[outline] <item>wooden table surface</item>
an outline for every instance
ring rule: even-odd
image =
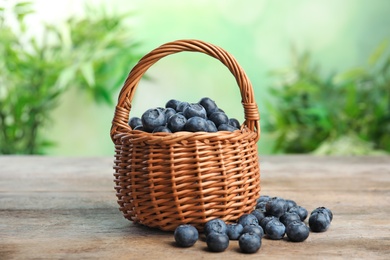
[[[319,206],[326,206],[334,212],[334,218],[329,230],[324,233],[312,233],[304,243],[293,243],[286,240],[274,241],[263,238],[261,248],[256,254],[246,255],[239,252],[237,241],[231,241],[228,249],[222,253],[208,253],[204,240],[199,240],[193,247],[184,249],[175,246],[173,234],[132,224],[123,217],[116,202],[113,179],[113,158],[78,158],[27,156],[0,156],[0,259],[257,259],[261,257],[271,259],[390,259],[390,157],[342,157],[282,156],[265,156],[260,158],[262,194],[292,199],[310,211]]]

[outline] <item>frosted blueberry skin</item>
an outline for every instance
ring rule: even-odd
[[[211,232],[213,233],[209,233],[206,237],[206,243],[209,250],[213,252],[222,252],[226,250],[226,249],[229,245],[229,237],[225,234],[227,233],[223,233]]]
[[[283,198],[277,197],[272,197],[266,204],[266,210],[267,214],[272,215],[278,218],[284,214],[287,210],[287,206],[288,207],[286,202]]]
[[[293,207],[298,206],[296,202],[292,200],[287,199],[285,200],[287,204],[287,211]]]
[[[147,110],[142,114],[141,119],[144,130],[148,132],[152,132],[156,127],[160,126],[164,126],[166,123],[165,116],[162,109],[158,108],[153,108]]]
[[[219,233],[226,234],[227,228],[227,227],[226,223],[222,220],[218,218],[217,218],[206,222],[206,223],[204,227],[204,233],[206,237],[211,233]]]
[[[218,108],[215,102],[211,99],[207,97],[203,97],[198,103],[205,108],[207,115],[208,116],[209,116],[214,112],[218,111]]]
[[[185,125],[187,121],[187,120],[183,114],[178,113],[174,115],[173,115],[169,118],[167,122],[167,126],[172,132],[176,132],[181,131],[183,130]]]
[[[195,116],[188,119],[184,127],[185,132],[186,131],[193,132],[208,132],[208,124],[206,119],[199,117]]]
[[[232,132],[236,130],[238,130],[238,128],[236,128],[228,124],[222,124],[218,126],[218,131],[228,131]]]
[[[228,116],[223,112],[214,112],[209,116],[209,120],[213,121],[217,128],[221,125],[224,124],[228,124],[229,120]]]
[[[301,221],[300,218],[300,217],[297,213],[293,212],[286,212],[279,218],[280,222],[282,222],[287,228],[288,224],[289,224],[294,221]]]
[[[166,108],[171,108],[175,110],[176,111],[177,111],[177,107],[181,102],[181,101],[174,99],[169,100],[166,104],[165,107]]]
[[[299,221],[294,221],[290,223],[289,224],[286,228],[286,234],[290,241],[295,242],[302,242],[308,238],[310,232],[309,231],[309,227],[304,223],[302,221],[298,220]]]
[[[207,120],[207,124],[208,132],[217,132],[218,130],[214,123],[215,122],[210,121],[212,120]]]
[[[261,238],[257,235],[254,233],[244,233],[239,239],[239,245],[241,252],[251,254],[249,253],[254,253],[258,251],[261,247]]]
[[[325,232],[329,227],[331,222],[328,214],[324,212],[316,212],[310,216],[309,219],[309,223],[310,229],[314,232]]]
[[[259,224],[261,220],[266,216],[265,211],[266,210],[261,208],[257,208],[250,213],[255,216],[258,220],[258,222]]]
[[[258,220],[256,216],[251,214],[244,214],[242,215],[241,215],[237,222],[238,223],[242,225],[244,228],[247,225],[259,225]]]
[[[287,211],[297,213],[300,217],[301,221],[303,221],[307,218],[308,214],[308,212],[304,207],[300,206],[296,206],[291,208]]]
[[[260,221],[260,225],[263,229],[265,232],[265,228],[268,223],[269,222],[274,219],[279,219],[274,216],[266,216]]]
[[[238,240],[242,233],[244,228],[243,227],[241,224],[236,223],[232,223],[227,225],[227,229],[226,233],[228,236],[230,240]]]
[[[128,125],[133,129],[138,126],[143,124],[142,123],[142,122],[141,118],[137,117],[131,117],[128,122]]]
[[[182,102],[181,102],[177,105],[176,110],[178,112],[184,112],[184,111],[190,104],[188,102],[184,101]]]
[[[240,128],[240,124],[238,120],[234,118],[230,118],[228,122],[228,124],[238,129]]]
[[[176,114],[176,111],[172,108],[167,108],[163,110],[165,117],[166,121],[168,121],[168,119],[172,116]]]
[[[260,203],[269,201],[271,198],[271,197],[267,195],[263,195],[259,197],[256,202],[258,204]]]
[[[248,225],[243,228],[242,234],[249,233],[253,233],[257,234],[261,239],[264,235],[264,232],[261,226],[257,225]]]
[[[207,119],[207,115],[206,111],[204,107],[197,103],[194,103],[190,104],[185,108],[183,112],[184,116],[188,119],[192,117],[200,117],[204,119]]]
[[[325,207],[319,207],[315,209],[311,212],[310,216],[311,215],[317,212],[326,212],[328,215],[330,219],[330,222],[332,222],[333,218],[333,214],[331,210]]]
[[[285,226],[276,218],[268,222],[265,227],[265,233],[269,239],[275,240],[279,240],[283,238],[285,234]]]
[[[181,247],[190,247],[194,245],[198,239],[199,235],[198,231],[194,226],[190,225],[180,225],[175,229],[174,233],[174,237],[177,245]]]

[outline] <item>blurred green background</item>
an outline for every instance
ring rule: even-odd
[[[116,100],[122,83],[136,60],[163,43],[179,39],[200,39],[220,46],[235,56],[252,82],[261,117],[262,134],[259,143],[259,154],[282,153],[352,154],[382,154],[390,151],[390,59],[388,44],[390,33],[390,1],[384,0],[246,0],[242,1],[224,0],[164,0],[116,0],[64,1],[34,0],[31,6],[33,13],[24,12],[28,6],[19,6],[24,29],[17,29],[14,36],[26,46],[22,59],[16,54],[22,47],[15,48],[4,40],[4,29],[0,42],[3,57],[0,66],[0,107],[4,118],[18,103],[20,120],[6,118],[1,128],[10,128],[0,141],[3,153],[30,153],[28,149],[12,150],[24,135],[19,128],[31,128],[29,117],[36,107],[23,113],[24,104],[35,102],[28,98],[30,77],[39,75],[31,67],[40,66],[42,74],[51,70],[50,77],[40,95],[53,95],[54,103],[36,106],[47,114],[36,134],[41,145],[32,152],[54,155],[79,156],[113,155],[114,148],[109,135]],[[238,88],[232,75],[218,61],[200,53],[180,53],[162,59],[147,72],[148,77],[139,84],[130,116],[140,116],[147,108],[164,105],[171,98],[194,102],[205,96],[211,97],[229,116],[244,120]],[[56,37],[49,38],[49,47],[37,48],[42,54],[35,57],[31,53],[32,38],[42,38],[44,23]],[[8,28],[18,28],[19,24],[11,19],[9,12],[3,22],[3,30],[8,18],[12,20]],[[53,58],[50,64],[41,61],[46,57]],[[12,6],[11,1],[3,1],[3,6]],[[12,122],[19,126],[10,129]],[[10,99],[19,99],[10,104]],[[19,98],[22,92],[27,94]]]

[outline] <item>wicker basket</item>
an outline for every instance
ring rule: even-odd
[[[143,57],[130,72],[120,93],[110,133],[116,149],[114,172],[118,202],[125,218],[144,225],[170,231],[174,230],[179,224],[192,224],[201,231],[206,222],[216,217],[228,222],[234,222],[243,214],[253,210],[260,191],[260,174],[257,149],[257,142],[260,136],[259,115],[251,84],[243,70],[232,56],[221,48],[208,43],[196,40],[180,40],[162,45]],[[144,73],[158,60],[168,55],[183,51],[202,52],[221,61],[233,74],[239,86],[244,110],[245,121],[239,130],[233,132],[221,131],[214,133],[198,132],[154,133],[132,130],[128,124],[129,115],[135,90]]]

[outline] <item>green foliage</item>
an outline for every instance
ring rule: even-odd
[[[275,151],[290,153],[305,153],[314,152],[318,154],[374,154],[380,151],[390,152],[390,61],[389,42],[385,41],[375,50],[369,58],[366,66],[354,68],[328,77],[321,76],[318,68],[312,64],[309,53],[298,54],[292,50],[293,63],[291,67],[283,71],[274,72],[274,76],[278,79],[279,83],[272,87],[270,91],[272,98],[267,104],[269,114],[266,129],[276,135]]]
[[[137,44],[133,40],[129,28],[123,23],[128,15],[109,15],[97,10],[87,9],[85,17],[71,17],[63,23],[57,26],[46,24],[42,24],[42,33],[37,36],[30,36],[29,26],[25,18],[34,11],[30,2],[18,2],[9,9],[0,6],[0,55],[5,58],[0,59],[0,154],[31,154],[42,153],[45,147],[54,144],[39,134],[39,129],[46,127],[51,123],[50,113],[58,104],[60,96],[71,87],[85,91],[91,95],[95,101],[112,104],[112,95],[128,71],[128,67],[132,65],[140,58],[136,51]]]

